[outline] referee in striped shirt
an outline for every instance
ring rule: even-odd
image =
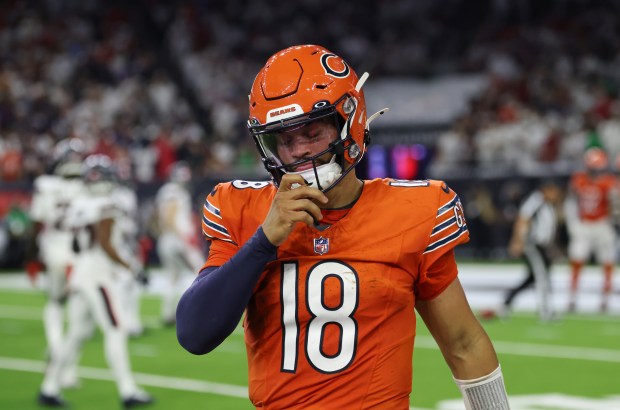
[[[550,296],[550,275],[551,259],[550,252],[555,241],[558,222],[558,211],[562,198],[562,190],[557,182],[553,180],[543,180],[539,187],[528,196],[520,207],[519,213],[513,228],[513,233],[509,246],[509,253],[515,257],[522,256],[526,264],[527,270],[527,276],[519,285],[509,290],[504,301],[503,311],[500,315],[507,316],[510,312],[514,298],[521,292],[530,286],[535,285],[539,316],[542,321],[548,321],[552,319],[554,314],[549,300]]]

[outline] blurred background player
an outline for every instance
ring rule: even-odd
[[[160,233],[157,242],[157,250],[166,282],[163,291],[161,314],[162,320],[165,325],[171,325],[175,323],[176,307],[184,288],[181,279],[184,274],[196,274],[202,265],[204,257],[198,245],[198,237],[194,229],[192,202],[189,187],[192,175],[189,166],[184,162],[180,161],[171,165],[167,182],[159,190],[156,197],[157,214]]]
[[[551,286],[550,270],[552,262],[552,252],[555,242],[559,216],[558,208],[561,204],[562,190],[556,182],[551,180],[546,180],[541,183],[540,187],[530,194],[521,205],[517,219],[514,224],[512,236],[509,245],[509,253],[514,257],[523,256],[527,269],[527,276],[520,284],[509,290],[504,301],[504,305],[500,312],[500,316],[506,316],[510,312],[515,297],[524,290],[535,284],[536,295],[537,293],[539,316],[542,321],[550,321],[554,315],[550,300]]]
[[[123,259],[113,241],[115,227],[123,219],[118,219],[121,213],[114,193],[117,183],[117,179],[109,157],[102,155],[90,155],[85,162],[84,180],[86,188],[83,194],[73,202],[67,213],[67,222],[73,233],[73,247],[76,254],[74,261],[74,268],[69,285],[70,290],[69,307],[69,329],[66,340],[59,355],[52,360],[46,371],[39,395],[39,404],[51,407],[61,407],[65,405],[60,393],[59,376],[65,366],[72,363],[78,355],[86,335],[84,329],[94,320],[103,333],[105,356],[114,376],[123,406],[127,408],[152,403],[152,398],[138,387],[131,373],[127,345],[127,336],[124,324],[123,310],[119,305],[118,289],[115,285],[118,275],[117,264],[129,271],[135,272],[141,270],[141,264],[133,259]]]
[[[618,205],[616,200],[618,187],[617,179],[608,169],[609,162],[607,154],[601,148],[593,147],[586,151],[583,158],[585,170],[574,173],[571,178],[569,196],[565,206],[566,221],[569,237],[569,244],[568,253],[572,274],[568,309],[570,313],[576,310],[576,305],[579,277],[585,263],[594,255],[596,262],[602,266],[604,277],[600,310],[604,313],[608,308],[608,299],[611,292],[613,267],[616,260],[616,236],[613,224],[613,216],[617,211]]]
[[[34,232],[25,269],[34,285],[40,271],[46,271],[45,289],[48,297],[44,309],[44,326],[49,358],[51,361],[57,355],[63,342],[64,314],[63,308],[67,295],[67,278],[70,273],[73,255],[71,243],[72,235],[65,225],[68,207],[82,189],[81,177],[84,148],[81,140],[74,138],[67,138],[58,142],[54,149],[53,156],[52,173],[39,176],[34,182],[34,192],[30,211],[34,224]],[[64,385],[72,385],[76,380],[75,371],[69,371],[62,376]]]
[[[138,198],[133,184],[130,164],[121,162],[116,164],[119,181],[113,192],[119,211],[112,240],[124,260],[130,260],[134,258],[143,265],[138,273],[128,271],[120,265],[116,265],[119,271],[119,294],[124,312],[125,327],[129,336],[134,337],[141,335],[144,329],[140,315],[140,309],[141,287],[147,285],[148,280],[144,267],[146,255],[142,253],[138,242],[139,231],[138,208]]]

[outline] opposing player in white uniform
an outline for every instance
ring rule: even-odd
[[[170,326],[175,323],[176,307],[183,290],[180,280],[184,274],[196,274],[202,265],[204,257],[197,243],[198,236],[194,230],[196,225],[193,221],[192,201],[188,186],[191,179],[191,170],[185,162],[176,162],[171,168],[169,175],[169,181],[161,187],[156,196],[156,203],[160,234],[157,241],[157,250],[167,283],[164,289],[161,314],[163,323]]]
[[[124,260],[138,260],[139,263],[144,264],[139,255],[138,244],[139,225],[137,216],[138,202],[137,194],[131,185],[127,182],[118,184],[113,193],[118,210],[118,219],[114,226],[112,241]],[[138,273],[128,271],[123,267],[117,265],[119,276],[118,282],[126,329],[129,336],[135,337],[143,334],[143,326],[140,316],[140,307],[141,287],[139,282],[145,284],[147,279],[143,270]]]
[[[61,407],[65,404],[60,395],[59,376],[66,365],[76,358],[84,338],[84,325],[90,323],[94,320],[103,333],[106,358],[114,376],[123,406],[127,408],[152,403],[152,398],[138,387],[131,372],[127,347],[127,336],[119,303],[118,287],[114,285],[118,279],[117,264],[130,271],[139,269],[137,261],[123,259],[115,247],[112,239],[119,212],[118,206],[113,193],[116,183],[110,158],[102,155],[92,155],[86,159],[84,179],[86,188],[83,195],[74,200],[67,212],[67,223],[73,233],[73,247],[75,251],[74,266],[69,285],[70,292],[69,303],[69,329],[66,340],[59,355],[51,361],[46,371],[39,395],[39,404],[52,407]]]
[[[82,172],[83,146],[82,141],[77,139],[63,139],[56,145],[53,156],[55,160],[52,174],[41,175],[34,182],[34,192],[30,212],[31,217],[35,223],[35,232],[26,264],[26,269],[34,284],[37,274],[43,269],[46,273],[45,289],[48,297],[44,309],[44,324],[49,360],[57,355],[63,342],[64,314],[64,304],[67,294],[67,278],[71,269],[73,254],[71,243],[72,235],[64,224],[69,206],[82,188],[81,176]],[[63,375],[63,384],[72,385],[75,381],[75,371],[69,371]]]

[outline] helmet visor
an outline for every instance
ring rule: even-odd
[[[250,129],[262,155],[271,166],[278,167],[285,171],[294,171],[298,167],[317,159],[333,151],[334,142],[338,140],[339,132],[339,127],[336,110],[323,110],[319,116],[310,114],[296,117],[290,121],[284,121],[262,127],[258,130]]]

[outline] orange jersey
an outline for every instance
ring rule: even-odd
[[[439,295],[455,278],[457,273],[452,250],[456,245],[468,241],[469,235],[458,196],[440,181],[401,181],[376,179],[365,183],[361,196],[345,217],[322,231],[299,222],[288,239],[277,249],[277,260],[267,264],[255,289],[244,319],[245,339],[248,357],[250,398],[255,406],[268,409],[408,409],[412,382],[412,359],[416,319],[414,308],[416,299],[431,299]],[[212,242],[206,266],[220,266],[233,256],[254,233],[265,218],[276,191],[275,185],[265,182],[235,181],[218,185],[207,197],[204,208],[203,233]]]
[[[576,195],[579,218],[586,221],[595,221],[610,217],[611,209],[611,199],[612,191],[618,188],[618,183],[615,177],[610,174],[605,174],[593,177],[584,172],[577,172],[571,178],[570,185],[572,190]]]

